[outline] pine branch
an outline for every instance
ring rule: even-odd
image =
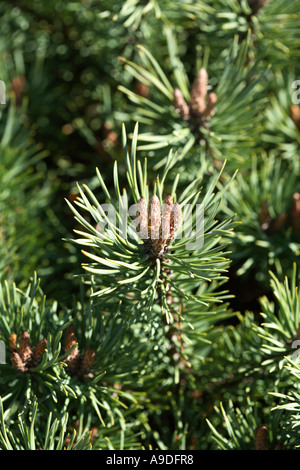
[[[202,147],[211,160],[210,168],[219,160],[218,169],[226,154],[229,165],[242,167],[248,163],[247,158],[253,147],[256,137],[262,128],[261,115],[266,103],[262,93],[264,85],[262,83],[264,72],[260,72],[258,62],[246,66],[247,51],[250,45],[250,36],[239,46],[237,37],[232,43],[224,69],[213,78],[215,91],[211,91],[207,69],[203,67],[198,70],[193,84],[189,85],[183,64],[176,52],[176,40],[169,28],[167,34],[170,59],[176,83],[173,85],[150,52],[142,46],[137,47],[142,65],[134,63],[122,58],[124,69],[149,87],[152,96],[145,98],[122,86],[118,88],[128,96],[134,107],[128,110],[130,118],[144,124],[145,131],[139,134],[138,150],[149,152],[154,151],[159,160],[159,167],[166,161],[159,149],[170,147],[177,149],[181,160],[186,157],[192,162],[193,150]],[[255,129],[251,124],[254,119],[256,123]],[[237,144],[239,149],[237,154]]]
[[[116,298],[125,304],[134,303],[140,311],[146,313],[151,310],[158,298],[168,323],[172,317],[167,300],[170,291],[175,299],[190,299],[201,304],[215,300],[214,293],[197,297],[193,292],[203,281],[222,280],[229,262],[222,253],[223,246],[218,246],[219,242],[225,234],[230,234],[232,224],[230,220],[218,223],[214,218],[227,185],[218,193],[214,195],[214,188],[221,174],[217,176],[199,205],[199,180],[194,180],[178,198],[176,194],[177,179],[171,194],[165,199],[171,203],[171,198],[178,201],[172,206],[174,221],[167,222],[171,206],[167,204],[168,217],[163,208],[162,215],[159,206],[163,204],[165,183],[168,173],[175,163],[175,157],[170,151],[162,176],[154,183],[154,195],[150,198],[147,180],[146,161],[143,170],[140,163],[136,162],[137,128],[136,127],[130,156],[127,150],[125,133],[123,142],[128,183],[131,194],[127,195],[125,188],[121,196],[116,163],[114,173],[115,199],[109,194],[99,171],[97,175],[101,186],[106,195],[111,213],[107,215],[92,191],[87,187],[79,187],[80,197],[75,204],[91,216],[89,222],[69,201],[66,201],[74,214],[77,221],[82,224],[84,230],[76,232],[82,237],[73,242],[84,247],[83,254],[92,259],[94,264],[85,264],[84,268],[93,276],[94,297],[106,299]],[[186,220],[185,232],[177,240],[175,233],[182,214],[182,220]],[[133,216],[139,215],[139,220],[130,221],[128,200],[135,203]],[[146,215],[148,202],[156,214],[153,218],[151,211]],[[144,241],[141,237],[146,230],[148,238]],[[200,213],[201,207],[205,210],[203,221]],[[136,233],[135,227],[143,228],[143,232]],[[196,214],[191,212],[197,207]],[[165,228],[168,233],[162,233]]]

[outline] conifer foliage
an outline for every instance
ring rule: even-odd
[[[299,64],[300,0],[169,1],[141,0],[5,1],[0,4],[0,103],[0,450],[294,450],[300,447],[300,366],[299,362],[300,338],[300,69]]]

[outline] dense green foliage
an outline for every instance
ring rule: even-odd
[[[298,351],[300,344],[300,85],[300,0],[224,0],[72,1],[3,0],[0,4],[0,79],[6,86],[6,104],[0,104],[0,408],[0,449],[179,449],[297,449],[300,445],[300,368]]]

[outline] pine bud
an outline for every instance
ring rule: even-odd
[[[137,204],[136,219],[136,226],[137,232],[141,239],[146,240],[148,237],[148,220],[147,205],[144,197],[141,197],[138,202]]]
[[[11,84],[11,88],[16,98],[16,102],[17,106],[20,106],[22,102],[22,98],[26,87],[26,77],[24,76],[17,76],[13,78]]]
[[[154,194],[149,201],[148,214],[148,235],[150,239],[153,243],[153,240],[158,240],[159,238],[160,228],[161,224],[160,203],[158,197]]]
[[[71,350],[77,343],[77,339],[75,335],[75,330],[73,325],[69,325],[69,326],[66,331],[66,335],[65,350],[67,352]],[[67,356],[66,361],[67,364],[72,367],[76,367],[78,361],[80,356],[78,346],[76,346],[72,352]]]
[[[72,324],[67,327],[66,332],[65,350],[66,352],[72,349],[73,346],[77,343],[77,339],[75,335],[75,330],[73,325]]]
[[[173,201],[170,195],[169,195],[164,202],[162,212],[161,237],[160,235],[160,237],[164,245],[170,238],[170,233],[171,215],[173,207]]]
[[[300,231],[300,194],[298,193],[294,193],[293,197],[292,206],[290,212],[291,222],[293,232],[294,231]]]
[[[34,349],[33,354],[34,361],[35,360],[40,359],[43,354],[47,346],[47,340],[44,338],[38,343]]]
[[[255,438],[255,450],[268,450],[268,434],[267,427],[265,426],[259,426],[261,427],[257,427],[254,432]]]
[[[290,111],[291,117],[298,130],[300,131],[300,109],[298,105],[296,104],[292,104],[290,108]]]
[[[17,339],[17,335],[14,333],[12,333],[9,338],[9,346],[12,352],[13,351],[17,351],[17,347],[16,343]]]
[[[177,202],[175,205],[174,203],[173,209],[171,213],[170,224],[170,237],[169,241],[170,241],[175,238],[175,236],[181,224],[182,220],[182,213],[180,205]]]
[[[272,221],[269,227],[268,232],[270,234],[272,234],[280,230],[284,225],[287,219],[287,214],[283,213],[273,220]]]
[[[210,92],[208,96],[207,101],[206,110],[205,108],[204,115],[205,117],[209,118],[213,116],[215,111],[215,107],[217,102],[217,97],[215,93],[214,92]]]
[[[23,331],[20,337],[19,343],[19,347],[18,351],[21,358],[24,363],[25,361],[25,363],[29,361],[32,355],[32,350],[30,344],[30,339],[29,334],[27,331]]]
[[[93,427],[90,432],[90,443],[93,442],[97,435],[98,431],[97,427]]]
[[[12,366],[16,369],[21,372],[25,372],[27,369],[26,365],[22,360],[20,356],[17,352],[13,352],[11,356],[11,360]]]
[[[87,349],[84,354],[82,362],[82,367],[85,369],[89,370],[92,366],[94,362],[96,352],[90,348],[87,348]]]
[[[173,101],[176,111],[184,120],[188,120],[190,116],[190,114],[189,107],[185,101],[181,91],[177,88],[175,88],[174,91],[174,96]]]
[[[144,242],[146,251],[152,259],[161,258],[164,254],[166,246],[173,239],[182,219],[181,209],[178,203],[174,205],[170,194],[165,200],[162,206],[162,214],[159,198],[155,195],[153,195],[150,200],[148,206],[148,212],[146,207],[144,198],[141,198],[138,202],[138,208],[136,212],[136,223],[137,229],[140,229],[140,233],[147,229],[148,237],[145,237]],[[147,221],[147,228],[146,225],[146,219]]]
[[[197,74],[196,78],[193,84],[191,93],[190,106],[191,110],[194,114],[201,115],[203,114],[206,108],[206,100],[208,81],[208,76],[207,72],[205,68],[201,68]]]
[[[148,86],[143,83],[139,81],[138,80],[135,84],[134,92],[140,96],[145,97],[147,97],[149,94],[149,86]]]

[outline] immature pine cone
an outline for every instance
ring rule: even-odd
[[[290,214],[292,230],[295,231],[300,231],[300,193],[296,192],[293,196],[292,206],[291,207]]]
[[[254,432],[255,438],[255,450],[268,450],[268,431],[266,426],[259,426],[261,427],[257,427]]]
[[[185,100],[181,92],[178,88],[174,88],[174,98],[173,100],[174,106],[177,112],[184,120],[188,120],[190,116],[190,111],[189,107],[185,101]]]
[[[23,331],[20,336],[19,345],[17,345],[17,335],[14,333],[10,335],[9,342],[10,348],[12,352],[11,358],[11,362],[14,368],[21,372],[26,372],[35,367],[38,363],[38,361],[42,356],[47,346],[47,341],[45,338],[40,341],[35,348],[32,349],[30,339],[29,333],[27,331]]]
[[[201,68],[198,72],[192,86],[190,101],[189,105],[187,105],[181,92],[178,88],[175,88],[173,96],[173,103],[176,110],[183,120],[191,120],[191,123],[197,126],[201,125],[205,125],[214,114],[217,101],[217,97],[215,93],[211,91],[207,96],[208,84],[208,75],[205,68]]]
[[[151,258],[160,258],[164,256],[169,244],[174,238],[182,220],[182,213],[179,203],[173,204],[172,196],[168,196],[164,202],[162,209],[158,198],[155,194],[150,200],[147,209],[145,200],[143,197],[138,201],[136,214],[137,226],[137,232],[144,242],[145,248]]]
[[[300,108],[297,104],[293,104],[292,106],[291,104],[290,111],[291,117],[295,125],[300,132]]]
[[[78,347],[78,343],[77,339],[75,335],[75,330],[72,324],[67,328],[66,332],[65,351],[68,352],[76,345],[75,349],[69,354],[65,360],[67,366],[67,372],[72,376],[76,376],[80,380],[90,376],[89,371],[93,364],[95,357],[95,352],[91,348],[87,348],[87,349],[82,357]]]

